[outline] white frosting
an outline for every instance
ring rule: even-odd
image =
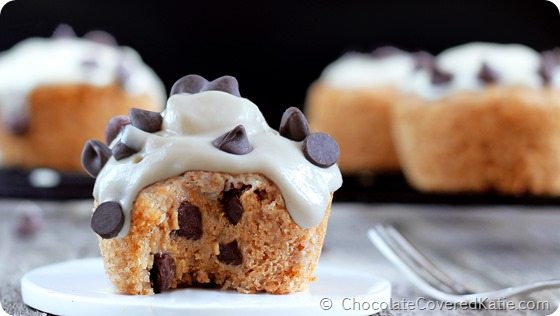
[[[196,94],[177,94],[169,98],[166,109],[162,114],[163,118],[162,131],[150,134],[128,125],[119,136],[121,141],[140,151],[136,154],[118,161],[112,157],[100,172],[95,183],[94,196],[98,202],[119,201],[125,214],[125,224],[119,235],[121,237],[127,234],[130,223],[130,210],[139,191],[149,185],[161,180],[194,170],[233,173],[261,173],[273,181],[280,189],[290,215],[297,224],[303,227],[313,227],[321,222],[332,193],[341,186],[342,180],[340,172],[336,164],[328,168],[320,168],[307,161],[302,152],[302,142],[291,141],[269,127],[256,105],[247,99],[238,97],[219,91],[209,91]],[[236,155],[223,152],[212,145],[213,140],[240,124],[244,125],[250,143],[254,149],[246,155]]]
[[[320,80],[330,86],[342,88],[355,89],[373,87],[386,86],[396,87],[407,89],[411,75],[415,72],[415,63],[414,59],[411,55],[406,53],[398,54],[377,58],[367,54],[351,53],[343,56],[325,68],[321,76]]]
[[[485,62],[499,77],[497,84],[508,86],[519,85],[538,88],[542,86],[542,79],[538,72],[540,64],[540,54],[528,47],[518,44],[470,43],[451,48],[441,53],[436,59],[436,63],[439,68],[453,76],[450,83],[442,85],[433,85],[430,81],[430,76],[424,73],[416,74],[411,90],[422,96],[430,98],[439,98],[458,91],[483,89],[485,85],[478,77],[479,71]]]
[[[0,54],[0,109],[6,114],[15,111],[27,111],[25,107],[27,95],[36,87],[41,85],[82,83],[97,86],[105,86],[115,82],[119,63],[126,62],[126,69],[130,75],[125,82],[125,90],[131,94],[149,94],[158,105],[165,102],[165,88],[153,70],[144,64],[139,56],[133,49],[126,47],[114,47],[79,38],[30,38],[19,43],[9,50]],[[93,60],[97,63],[95,67],[89,67],[82,65],[85,60]]]

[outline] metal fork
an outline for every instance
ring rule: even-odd
[[[515,296],[548,289],[560,288],[560,279],[541,281],[506,288],[493,291],[479,292],[470,289],[451,277],[440,269],[429,259],[419,251],[416,247],[391,225],[382,224],[378,224],[368,231],[368,235],[370,240],[388,260],[392,262],[418,289],[431,297],[442,301],[460,304],[478,304],[490,301],[495,301]]]

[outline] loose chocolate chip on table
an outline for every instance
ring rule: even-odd
[[[339,157],[340,153],[339,146],[333,138],[327,134],[318,132],[320,133],[311,133],[303,142],[303,152],[306,159],[315,165],[320,167],[325,168],[329,167],[335,164]]]
[[[66,24],[59,24],[53,32],[52,37],[55,38],[72,38],[76,37],[76,35],[72,27]]]
[[[435,66],[432,69],[431,80],[432,84],[437,85],[444,85],[449,83],[453,79],[453,75],[444,71],[439,68]]]
[[[161,130],[163,119],[160,113],[136,108],[129,109],[129,114],[130,120],[132,125],[144,131],[151,133]]]
[[[125,126],[131,123],[129,117],[124,115],[121,115],[111,118],[105,130],[105,134],[106,142],[107,144],[111,144],[112,142],[118,135]]]
[[[308,124],[307,120],[302,112],[298,108],[294,107],[289,107],[283,114],[280,125],[279,131],[280,135],[292,140],[297,141],[301,141],[305,139],[310,133]]]
[[[27,114],[18,112],[17,112],[6,115],[3,121],[7,132],[12,135],[16,136],[20,136],[24,135],[29,131],[30,127],[30,120]]]
[[[427,52],[423,51],[419,51],[419,52],[414,53],[415,65],[415,70],[426,70],[431,71],[434,67],[434,56],[431,54]]]
[[[81,156],[81,162],[83,167],[89,175],[95,178],[112,155],[111,149],[103,143],[99,141],[95,140],[89,140],[84,146]]]
[[[384,58],[403,54],[404,52],[400,49],[396,47],[392,46],[381,46],[383,47],[376,48],[371,54],[373,57],[378,58]]]
[[[555,69],[560,62],[558,54],[554,51],[546,51],[541,54],[540,64],[538,72],[542,79],[544,84],[546,85],[550,84]]]
[[[249,142],[245,129],[242,125],[238,125],[233,129],[214,140],[212,143],[215,147],[221,150],[229,153],[238,155],[242,155],[250,153],[253,149]]]
[[[179,229],[176,234],[190,240],[197,240],[201,238],[203,233],[202,218],[201,212],[198,207],[192,204],[187,201],[183,201],[178,208],[178,217]]]
[[[181,78],[175,82],[171,89],[170,95],[180,94],[181,93],[185,93],[194,94],[202,91],[203,88],[207,85],[208,81],[201,76],[195,74],[191,74]]]
[[[112,149],[112,153],[113,157],[117,160],[120,160],[128,157],[138,152],[134,149],[129,147],[126,144],[119,141],[119,142],[114,145]]]
[[[97,43],[102,44],[109,46],[116,46],[118,45],[116,40],[113,36],[108,33],[104,31],[96,30],[87,33],[83,36],[84,38]]]
[[[238,244],[236,240],[226,244],[219,243],[219,254],[217,257],[219,261],[225,264],[232,265],[240,265],[242,262],[242,254],[239,249]]]
[[[108,201],[100,204],[95,210],[91,219],[91,227],[98,235],[104,239],[109,239],[113,238],[118,235],[123,226],[124,222],[124,214],[120,205],[118,202]]]
[[[242,191],[234,188],[223,192],[223,195],[221,201],[222,208],[226,217],[231,224],[235,225],[241,220],[244,209],[241,203],[240,198]]]
[[[150,272],[150,282],[155,294],[170,290],[172,282],[175,276],[176,266],[175,262],[172,256],[166,253],[160,253],[162,252],[154,254],[153,266]]]
[[[496,82],[499,80],[499,76],[497,72],[492,68],[490,67],[488,63],[483,63],[481,67],[477,76],[479,80],[486,84],[491,84]]]
[[[222,76],[210,82],[208,82],[204,90],[207,91],[222,91],[231,94],[235,96],[240,97],[239,87],[236,78],[231,76]]]

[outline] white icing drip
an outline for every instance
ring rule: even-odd
[[[538,53],[530,48],[519,44],[471,43],[451,48],[441,53],[436,59],[437,67],[446,72],[452,74],[453,78],[449,84],[443,85],[432,85],[429,77],[424,74],[416,74],[413,80],[412,91],[426,98],[440,98],[455,92],[467,90],[476,91],[485,88],[484,83],[477,77],[483,64],[487,63],[491,69],[497,73],[499,77],[497,84],[507,86],[519,85],[537,88],[542,87],[542,79],[539,75],[540,57]]]
[[[354,53],[343,56],[328,66],[323,72],[320,79],[323,82],[334,87],[355,89],[373,87],[396,87],[404,89],[408,89],[410,76],[415,72],[415,62],[413,57],[408,53],[397,54],[380,58],[376,58],[367,54]]]
[[[114,47],[79,38],[62,38],[58,39],[32,38],[20,42],[11,49],[0,54],[0,103],[3,109],[21,107],[21,102],[15,104],[9,100],[15,96],[20,99],[26,99],[27,95],[35,88],[42,85],[83,83],[98,86],[105,86],[115,82],[118,64],[123,61],[126,63],[126,68],[130,75],[124,87],[127,92],[134,95],[141,94],[146,94],[152,97],[157,104],[163,104],[165,100],[165,88],[153,70],[144,64],[138,54],[129,47]],[[95,66],[88,67],[82,64],[87,60],[92,60],[96,62]]]
[[[139,191],[145,187],[158,181],[193,170],[223,172],[235,174],[244,173],[261,173],[273,181],[280,189],[290,215],[297,224],[303,227],[312,227],[320,223],[330,199],[330,194],[340,187],[343,182],[337,164],[327,168],[317,167],[306,160],[302,151],[302,143],[292,141],[279,135],[277,131],[271,129],[258,109],[251,101],[218,91],[208,91],[197,94],[180,94],[172,96],[168,101],[166,110],[162,114],[164,119],[162,131],[150,134],[129,125],[121,135],[121,140],[140,150],[136,155],[117,161],[112,157],[100,172],[95,183],[94,196],[98,202],[119,201],[125,214],[125,224],[118,237],[125,236],[129,229],[132,205]],[[245,155],[235,155],[224,152],[214,147],[211,141],[240,124],[244,124],[249,140],[255,150]]]

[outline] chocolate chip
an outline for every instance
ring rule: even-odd
[[[223,195],[221,199],[221,203],[222,209],[226,217],[231,224],[235,225],[241,220],[244,209],[242,203],[241,205],[240,197],[242,193],[242,190],[233,188],[223,192]]]
[[[442,70],[439,67],[435,66],[432,69],[431,80],[432,84],[437,85],[443,85],[447,84],[451,82],[453,78],[453,75]]]
[[[414,53],[413,58],[414,56],[415,64],[415,70],[423,70],[432,71],[435,65],[434,62],[434,56],[431,54],[427,52],[423,51],[419,51],[419,52]]]
[[[171,90],[170,95],[185,93],[194,94],[206,91],[222,91],[239,97],[240,96],[238,83],[234,76],[223,76],[210,82],[198,75],[192,74],[183,77],[176,81]]]
[[[483,82],[485,84],[491,84],[496,82],[499,80],[499,76],[497,72],[488,65],[487,63],[483,63],[479,71],[477,76],[479,80]]]
[[[228,93],[238,97],[240,97],[239,87],[236,78],[231,76],[222,76],[208,83],[205,88],[205,91],[220,91]]]
[[[219,243],[219,254],[217,257],[219,261],[225,264],[232,265],[240,265],[242,262],[242,254],[239,249],[238,244],[236,240],[226,244]]]
[[[104,31],[96,30],[86,33],[83,37],[86,39],[97,43],[102,44],[109,46],[116,46],[118,45],[116,40],[113,36],[108,33]]]
[[[176,234],[190,240],[198,240],[202,237],[203,231],[202,220],[202,216],[200,211],[198,207],[192,204],[187,201],[183,201],[178,208],[178,217],[179,229]]]
[[[26,237],[30,237],[34,235],[42,229],[43,223],[43,218],[41,213],[33,213],[25,213],[20,217],[17,228],[17,232],[18,236],[26,238]]]
[[[403,54],[405,52],[400,49],[393,46],[383,46],[378,48],[377,48],[370,54],[375,58],[385,58]]]
[[[173,279],[175,278],[176,266],[175,262],[172,256],[166,253],[155,253],[154,256],[153,265],[150,271],[150,282],[153,289],[154,293],[160,293],[169,290],[171,287]]]
[[[315,165],[320,167],[325,168],[329,167],[335,164],[339,157],[340,152],[339,147],[335,140],[327,134],[323,133],[312,133],[304,140],[303,145],[303,152],[306,159]]]
[[[109,201],[100,204],[95,210],[91,219],[91,227],[98,235],[104,239],[109,239],[113,238],[118,235],[123,226],[124,222],[124,214],[120,205],[118,202]]]
[[[233,129],[214,140],[212,143],[215,147],[221,150],[229,153],[238,155],[242,155],[250,153],[253,149],[249,142],[245,129],[243,125],[238,125]]]
[[[538,71],[538,73],[541,77],[545,85],[549,85],[551,82],[555,68],[557,67],[560,62],[558,54],[554,51],[546,51],[541,54],[540,65]]]
[[[130,120],[128,116],[122,115],[112,117],[108,124],[105,130],[105,134],[106,142],[107,144],[111,144],[113,141],[118,135],[126,125],[130,124]]]
[[[195,94],[196,93],[201,92],[208,82],[206,79],[201,76],[195,74],[191,74],[183,77],[176,81],[171,90],[170,95],[173,95],[183,93]]]
[[[130,120],[132,125],[144,131],[151,133],[161,130],[163,119],[160,113],[136,108],[129,109],[129,114]]]
[[[96,140],[89,140],[84,146],[81,156],[81,162],[83,167],[88,174],[94,178],[97,176],[112,154],[111,149],[101,142]]]
[[[18,111],[16,112],[10,113],[6,115],[3,121],[7,132],[12,135],[16,136],[20,136],[24,135],[29,131],[30,127],[30,120],[28,114]]]
[[[119,141],[118,143],[114,145],[112,149],[112,153],[113,157],[117,160],[120,160],[128,157],[138,152],[134,149],[129,147],[126,144]]]
[[[302,112],[298,108],[294,107],[289,107],[283,114],[280,125],[279,130],[280,135],[292,140],[297,141],[302,141],[310,133],[308,124],[307,120]]]
[[[77,37],[72,27],[66,24],[61,24],[57,26],[53,32],[52,37],[55,38],[73,38]]]

